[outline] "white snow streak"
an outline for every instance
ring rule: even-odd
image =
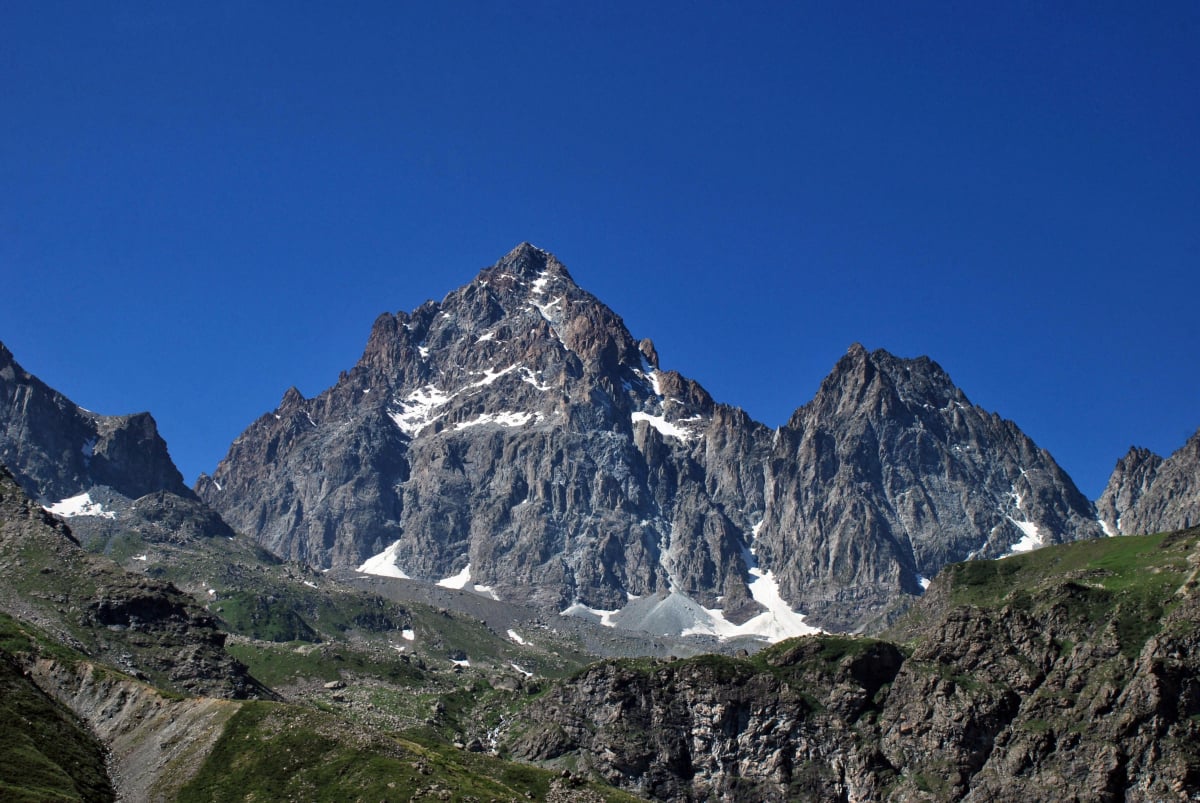
[[[389,415],[399,428],[410,437],[414,437],[428,425],[439,418],[438,410],[452,399],[454,394],[448,394],[429,383],[421,388],[412,392],[399,403],[401,409],[397,411],[389,411]]]
[[[523,638],[515,631],[511,629],[507,629],[507,634],[510,639],[516,643],[523,646],[527,646],[528,642]]]
[[[469,562],[458,574],[441,580],[437,581],[436,585],[446,588],[462,590],[467,586],[471,584],[470,567]]]
[[[594,617],[598,618],[600,624],[607,627],[616,627],[613,617],[620,612],[617,610],[604,610],[591,608],[579,602],[577,602],[560,612],[560,615],[567,616],[576,616],[584,618],[590,618]]]
[[[640,421],[645,421],[665,436],[675,438],[686,442],[695,439],[696,435],[674,423],[668,422],[663,416],[655,416],[640,411],[632,413],[632,420],[634,424]]]
[[[1009,520],[1019,528],[1024,534],[1020,540],[1011,546],[1009,552],[1001,557],[1007,557],[1016,554],[1031,551],[1044,546],[1044,540],[1036,524],[1029,522],[1018,522],[1010,516]]]
[[[524,426],[532,422],[540,422],[543,416],[539,413],[521,412],[503,412],[483,414],[474,419],[458,423],[454,427],[455,431],[477,426],[491,424],[507,427],[517,427]]]
[[[89,491],[63,500],[43,509],[53,514],[66,518],[77,516],[88,516],[115,519],[117,515],[113,512],[104,510],[103,506],[98,502],[92,501]]]
[[[400,544],[399,539],[382,552],[370,558],[357,568],[357,572],[379,576],[392,577],[402,579],[410,579],[408,575],[398,568],[395,563],[396,553]]]
[[[402,630],[401,634],[402,638],[408,641],[415,641],[415,632],[412,628],[407,628]]]
[[[468,563],[458,574],[437,581],[436,585],[441,587],[475,593],[492,598],[499,601],[499,597],[490,586],[477,585],[471,580],[470,564]]]

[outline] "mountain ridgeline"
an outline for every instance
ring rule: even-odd
[[[1013,424],[973,405],[936,363],[852,347],[809,402],[776,431],[715,400],[696,382],[662,367],[652,342],[633,338],[618,315],[580,287],[554,256],[525,243],[442,300],[377,318],[360,361],[331,388],[310,400],[290,388],[276,410],[259,418],[237,439],[211,477],[202,475],[194,490],[232,525],[280,556],[320,567],[355,566],[378,555],[397,573],[432,582],[452,578],[543,609],[614,617],[617,623],[658,632],[733,632],[743,623],[774,614],[772,599],[803,612],[813,626],[848,631],[879,628],[922,591],[925,581],[948,563],[1103,535],[1095,509],[1056,463]]]

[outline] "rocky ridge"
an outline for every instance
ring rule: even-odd
[[[22,368],[0,342],[0,464],[10,470],[25,492],[60,517],[70,520],[77,539],[100,550],[115,539],[132,534],[150,542],[234,536],[227,524],[186,486],[150,413],[115,416],[99,415],[81,407]]]
[[[1051,459],[1011,424],[973,406],[935,364],[853,347],[813,400],[775,434],[737,409],[715,402],[699,384],[662,367],[652,342],[635,340],[615,313],[578,286],[554,256],[524,243],[465,286],[412,312],[380,315],[358,364],[328,390],[309,400],[294,389],[239,437],[211,477],[202,475],[195,490],[231,524],[282,556],[319,567],[356,566],[372,557],[375,570],[487,589],[503,598],[655,633],[772,634],[803,632],[796,607],[816,626],[849,630],[877,626],[922,592],[921,582],[951,561],[1101,534],[1090,504]]]
[[[993,558],[1046,545],[1103,535],[1091,505],[1048,453],[1036,446],[1015,424],[975,406],[938,365],[927,358],[901,359],[881,350],[869,352],[857,343],[837,364],[810,403],[799,409],[778,433],[769,458],[766,515],[756,543],[763,563],[775,568],[784,595],[805,611],[831,610],[822,621],[840,631],[862,626],[864,610],[885,618],[906,595],[921,594],[921,584],[948,564],[974,558]]]
[[[1200,430],[1177,451],[1165,459],[1143,448],[1134,447],[1119,460],[1097,505],[1098,512],[1107,532],[1111,534],[1144,534],[1186,528],[1200,523]]]
[[[670,662],[605,662],[589,668],[535,701],[507,724],[502,742],[512,755],[553,766],[577,766],[651,799],[750,801],[823,800],[1019,801],[1032,799],[1149,801],[1194,799],[1200,792],[1200,634],[1195,623],[1199,614],[1200,530],[1165,536],[1087,541],[1047,548],[1039,554],[958,564],[938,576],[928,593],[886,641],[830,636],[807,637],[771,647],[753,658],[704,657]]]

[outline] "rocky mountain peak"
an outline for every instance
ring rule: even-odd
[[[107,417],[81,408],[22,368],[7,348],[0,344],[0,461],[12,470],[25,492],[47,504],[74,496],[93,486],[105,486],[133,499],[162,489],[193,499],[171,457],[150,413]]]
[[[807,409],[824,416],[843,416],[871,411],[879,415],[891,415],[905,408],[914,411],[941,409],[955,404],[968,405],[968,399],[938,364],[925,356],[908,359],[900,358],[882,349],[869,352],[861,343],[854,343],[821,384],[812,402],[795,415],[803,418]]]
[[[926,357],[906,359],[854,344],[825,380],[812,402],[797,410],[775,440],[768,477],[767,514],[760,536],[762,554],[772,560],[801,551],[781,576],[781,586],[796,599],[810,599],[809,610],[836,599],[859,620],[868,609],[885,616],[888,603],[906,593],[919,593],[919,586],[945,564],[975,557],[995,557],[1052,543],[1101,534],[1092,507],[1052,458],[1011,423],[971,404],[940,366]],[[849,622],[832,622],[836,628],[846,628]],[[799,533],[799,546],[790,542]]]
[[[482,271],[478,278],[482,280],[488,280],[510,274],[523,281],[532,282],[545,277],[552,277],[574,282],[566,268],[554,255],[527,242],[522,242],[502,258],[493,266]]]
[[[620,626],[677,634],[686,630],[726,634],[798,632],[797,607],[821,626],[843,630],[865,626],[921,592],[923,581],[947,562],[1098,533],[1089,505],[1050,459],[1009,423],[973,407],[936,363],[852,346],[808,404],[773,439],[770,430],[716,401],[695,381],[662,367],[653,342],[635,340],[617,314],[577,284],[553,255],[524,243],[441,300],[376,319],[360,364],[298,411],[263,416],[239,437],[200,494],[228,520],[279,555],[322,566],[371,564],[418,579],[464,583],[557,611],[621,611]]]
[[[1192,526],[1200,522],[1200,431],[1196,431],[1181,448],[1165,459],[1145,448],[1134,447],[1118,461],[1103,494],[1096,504],[1098,514],[1108,533],[1115,534],[1146,534]]]

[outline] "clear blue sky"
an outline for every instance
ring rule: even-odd
[[[442,297],[525,239],[557,254],[581,283],[622,315],[636,337],[653,337],[664,362],[773,427],[806,401],[851,342],[939,361],[973,401],[1018,423],[1094,497],[1130,444],[1170,453],[1200,425],[1198,269],[1200,250],[1200,3],[939,3],[485,2],[479,3],[1,2],[0,19],[0,337],[26,367],[85,407],[107,414],[151,410],[188,482],[214,467],[238,433],[294,385],[312,396],[358,359],[374,316]]]

